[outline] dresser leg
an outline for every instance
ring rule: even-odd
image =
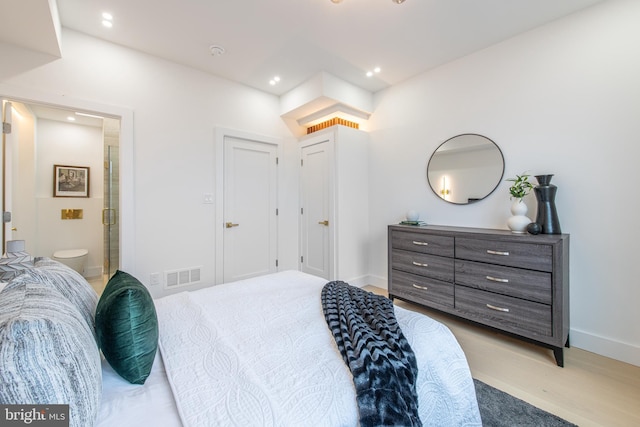
[[[553,350],[556,361],[558,366],[560,367],[564,367],[564,359],[563,348],[561,347],[554,347]]]
[[[569,336],[568,334],[567,339],[565,345],[566,348],[570,348],[570,343]]]

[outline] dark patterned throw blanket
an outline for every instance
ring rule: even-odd
[[[322,291],[321,298],[325,318],[345,362],[351,371],[356,391],[361,426],[422,426],[418,412],[418,402],[416,386],[418,370],[415,355],[396,321],[392,300],[366,291],[339,281],[326,283]]]

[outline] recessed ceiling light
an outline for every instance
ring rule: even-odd
[[[68,116],[67,119],[69,121],[74,121],[76,120],[75,117],[71,116]]]
[[[112,28],[113,24],[113,15],[107,12],[103,12],[102,15],[102,24],[103,26],[108,28]]]
[[[381,72],[381,68],[379,67],[375,67],[372,72],[371,70],[370,70],[366,72],[366,76],[368,77],[372,77],[373,75]]]
[[[269,82],[269,84],[273,86],[280,82],[281,80],[279,76],[274,76]]]

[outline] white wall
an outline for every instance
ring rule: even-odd
[[[166,61],[71,31],[63,30],[63,57],[4,79],[1,83],[14,94],[46,93],[59,98],[87,101],[132,110],[134,119],[133,134],[133,176],[124,177],[123,182],[133,194],[135,216],[132,227],[135,264],[123,259],[124,265],[133,265],[128,271],[147,284],[151,273],[202,265],[202,287],[214,283],[215,245],[215,205],[203,203],[203,193],[215,193],[214,128],[220,126],[275,137],[285,137],[284,163],[294,163],[289,156],[297,156],[295,142],[279,115],[279,101],[277,97]],[[297,197],[290,201],[291,184],[284,183],[280,195],[280,269],[297,268]],[[30,69],[32,54],[15,52],[12,56],[12,69],[18,69],[21,61]],[[164,293],[160,286],[150,287],[152,295],[158,296]],[[289,178],[289,172],[283,171],[280,178]]]
[[[103,136],[101,128],[70,124],[40,118],[36,122],[37,145],[36,152],[36,226],[37,232],[36,243],[32,255],[51,257],[56,250],[85,248],[89,251],[85,272],[85,276],[99,276],[102,270],[103,258],[103,228],[101,218],[104,196]],[[90,198],[53,197],[53,165],[81,166],[90,168]],[[61,209],[83,209],[83,219],[61,220]]]
[[[527,170],[533,174],[554,173],[553,183],[558,186],[557,205],[562,231],[571,235],[571,338],[573,345],[640,365],[640,282],[640,234],[637,217],[640,200],[636,195],[637,163],[640,158],[640,61],[637,44],[640,39],[640,2],[632,0],[607,2],[439,68],[376,95],[376,110],[371,120],[371,184],[370,203],[372,239],[371,274],[386,279],[386,225],[400,221],[409,208],[419,209],[423,220],[433,224],[475,226],[505,229],[510,207],[508,183],[503,182],[489,198],[468,206],[450,205],[438,199],[425,182],[426,165],[432,152],[449,137],[463,133],[479,133],[495,141],[503,151],[506,163],[505,179]],[[535,197],[526,199],[531,211],[535,212]]]

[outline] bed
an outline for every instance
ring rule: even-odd
[[[356,426],[359,422],[353,378],[338,349],[324,318],[319,296],[327,280],[295,271],[287,271],[191,292],[182,292],[153,301],[159,334],[158,349],[153,358],[151,370],[143,385],[131,384],[120,376],[102,356],[99,360],[100,388],[98,404],[94,406],[95,425],[120,427],[146,425],[164,426]],[[426,316],[395,306],[397,321],[415,354],[418,368],[417,387],[420,419],[423,425],[481,426],[472,378],[464,354],[450,331],[442,324]],[[0,304],[7,289],[0,296]]]

